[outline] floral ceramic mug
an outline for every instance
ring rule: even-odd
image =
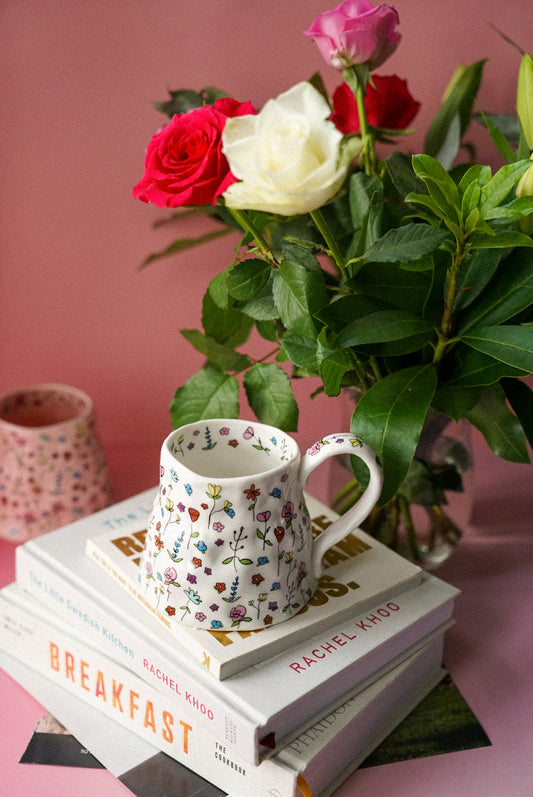
[[[313,594],[322,571],[322,557],[326,550],[340,541],[366,518],[380,496],[383,475],[375,454],[359,437],[349,433],[333,434],[318,441],[301,457],[296,441],[282,431],[272,426],[240,420],[217,419],[188,424],[170,434],[162,445],[159,488],[151,513],[140,575],[149,605],[175,622],[210,630],[251,630],[279,623],[297,613]],[[367,463],[371,481],[357,504],[313,540],[310,517],[302,493],[311,472],[332,455],[355,455]]]

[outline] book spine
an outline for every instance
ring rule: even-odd
[[[260,759],[261,722],[250,718],[233,706],[229,706],[188,670],[185,662],[181,668],[171,664],[159,650],[144,643],[141,637],[84,591],[78,583],[67,578],[40,559],[34,557],[29,546],[20,546],[17,551],[16,568],[17,583],[38,600],[49,607],[72,627],[82,633],[88,642],[117,662],[121,663],[165,695],[171,696],[186,721],[195,725],[201,725],[249,763],[256,765]]]
[[[0,625],[2,629],[2,649],[95,708],[222,789],[237,794],[248,792],[259,797],[275,794],[291,797],[299,793],[296,788],[299,774],[288,767],[269,762],[269,767],[253,766],[237,757],[234,752],[229,752],[222,740],[208,733],[198,723],[176,710],[169,700],[129,670],[106,657],[72,635],[68,635],[29,607],[17,604],[0,595]]]

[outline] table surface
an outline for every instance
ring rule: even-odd
[[[336,793],[336,797],[383,797],[388,794],[403,797],[533,797],[533,624],[531,608],[533,578],[532,467],[503,462],[490,454],[483,441],[474,439],[475,474],[473,518],[455,553],[439,570],[437,575],[463,590],[456,603],[455,626],[446,634],[445,663],[457,685],[490,738],[492,746],[356,771]],[[123,797],[131,793],[107,771],[17,763],[36,725],[45,712],[42,706],[0,670],[0,743],[2,766],[2,793],[18,796],[61,797],[75,793],[76,797]],[[119,500],[141,491],[153,483],[153,460],[158,450],[132,452],[118,449],[107,453]],[[0,541],[0,587],[14,580],[14,545]],[[127,457],[129,474],[135,472],[139,483],[121,481],[121,464]]]

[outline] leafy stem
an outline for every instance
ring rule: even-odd
[[[244,231],[250,234],[263,256],[273,264],[277,265],[268,244],[259,231],[252,222],[246,212],[242,210],[231,208],[226,206],[228,210],[239,225]]]
[[[438,340],[434,350],[433,361],[434,366],[438,366],[442,360],[446,350],[451,342],[450,335],[452,331],[453,323],[453,310],[457,294],[458,280],[460,274],[461,266],[464,260],[466,253],[465,245],[463,241],[457,241],[457,245],[456,250],[452,256],[452,262],[446,276],[446,295],[444,309],[438,334]]]
[[[368,79],[368,73],[360,68],[356,72],[356,67],[355,66],[343,70],[343,76],[347,84],[353,92],[357,107],[360,127],[360,134],[362,142],[362,148],[360,156],[360,162],[363,169],[367,175],[374,176],[378,175],[377,161],[374,144],[374,137],[367,120],[364,102],[366,91],[366,83]]]
[[[345,267],[345,260],[337,243],[331,234],[321,209],[317,209],[310,212],[312,219],[327,245],[335,263],[339,271],[343,274]]]

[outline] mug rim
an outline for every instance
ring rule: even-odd
[[[206,479],[212,479],[224,483],[229,482],[234,483],[240,480],[247,481],[251,479],[274,474],[285,469],[297,467],[301,459],[301,453],[297,442],[291,435],[279,428],[262,422],[238,418],[209,418],[182,425],[168,434],[163,442],[161,450],[161,458],[168,456],[182,468],[197,478]],[[293,450],[286,462],[280,462],[273,467],[236,476],[210,476],[195,471],[182,461],[177,459],[170,449],[170,444],[175,435],[192,428],[211,423],[216,424],[235,424],[236,422],[240,425],[258,427],[282,434],[289,440]]]

